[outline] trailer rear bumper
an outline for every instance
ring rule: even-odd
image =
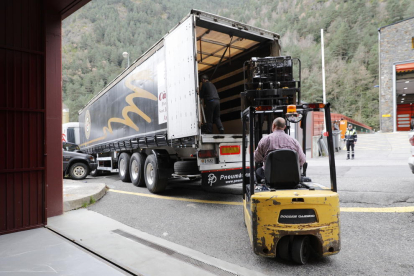
[[[217,170],[201,171],[202,179],[201,184],[207,186],[220,186],[236,184],[241,184],[243,180],[242,178],[243,174],[242,172],[242,168],[240,167],[241,168],[221,169]],[[249,177],[249,172],[246,172],[246,176]]]

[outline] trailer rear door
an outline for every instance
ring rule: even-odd
[[[168,139],[172,139],[198,135],[197,111],[196,106],[196,71],[194,57],[195,59],[194,32],[194,20],[192,14],[169,34],[165,37],[166,57],[167,101],[168,105]]]

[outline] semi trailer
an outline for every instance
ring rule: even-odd
[[[249,101],[248,97],[241,98],[241,92],[245,91],[245,61],[257,57],[272,57],[280,56],[280,35],[226,18],[197,10],[192,10],[184,19],[95,96],[79,113],[81,150],[96,157],[99,167],[91,174],[96,175],[103,171],[118,172],[122,181],[127,182],[131,181],[136,186],[146,187],[153,193],[159,193],[165,190],[169,179],[176,177],[183,177],[191,179],[201,178],[201,185],[217,186],[242,183],[242,131],[241,110]],[[216,128],[212,134],[203,134],[202,129],[205,119],[202,102],[197,94],[201,87],[200,76],[207,74],[216,87],[220,98],[220,115],[226,134],[220,134]],[[282,89],[283,82],[274,84],[274,89]],[[247,167],[249,163],[248,152],[245,160]],[[260,89],[260,82],[255,89]]]

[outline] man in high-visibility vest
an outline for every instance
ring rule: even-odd
[[[348,124],[348,128],[345,134],[345,138],[347,151],[347,160],[349,160],[350,158],[350,149],[351,151],[351,159],[355,159],[354,158],[354,147],[357,141],[357,134],[355,129],[353,129],[353,125],[352,124]]]

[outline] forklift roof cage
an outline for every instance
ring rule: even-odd
[[[255,172],[254,151],[258,145],[259,139],[255,139],[254,132],[256,125],[255,116],[262,114],[278,114],[282,117],[286,116],[288,105],[284,105],[274,106],[268,105],[266,106],[251,106],[247,108],[242,112],[243,132],[243,144],[242,148],[243,166],[243,199],[247,193],[250,198],[254,194],[255,176],[254,178]],[[330,104],[314,103],[308,104],[296,105],[296,112],[303,115],[301,128],[303,129],[303,143],[302,147],[306,156],[306,116],[309,111],[319,111],[324,110],[326,125],[329,159],[330,175],[331,189],[333,192],[337,192],[336,174],[333,141],[331,119],[330,108]],[[249,166],[250,177],[246,177],[246,150],[248,146],[250,159]],[[247,124],[249,122],[249,139],[246,138]],[[267,129],[270,135],[271,128],[268,127]],[[261,133],[262,125],[258,124]],[[249,145],[246,144],[248,140]]]

